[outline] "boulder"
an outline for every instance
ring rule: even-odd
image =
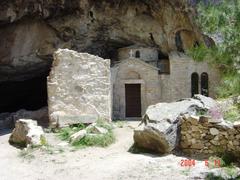
[[[168,120],[163,120],[162,123],[150,123],[146,126],[144,127],[140,127],[134,130],[134,140],[135,144],[133,144],[137,147],[143,148],[151,151],[156,152],[163,154],[170,152],[174,149],[176,145],[178,140],[177,137],[177,129],[178,125],[177,123],[173,124],[167,121]]]
[[[9,141],[11,144],[15,144],[19,146],[25,147],[29,145],[36,146],[44,145],[46,142],[46,141],[42,127],[38,126],[36,121],[29,119],[20,119],[16,121],[15,127],[10,137]]]
[[[192,124],[198,123],[198,119],[195,115],[201,112],[205,112],[212,108],[216,107],[217,103],[211,98],[200,95],[197,95],[192,98],[183,99],[179,101],[171,103],[160,103],[148,107],[145,114],[143,118],[143,122],[145,123],[145,127],[140,127],[134,130],[134,142],[136,147],[143,148],[149,150],[158,152],[162,154],[169,153],[177,147],[178,143],[178,127],[180,123],[180,120],[183,115],[188,115],[192,120]]]

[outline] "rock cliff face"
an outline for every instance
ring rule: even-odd
[[[86,52],[106,58],[110,58],[114,62],[116,58],[117,49],[123,47],[130,45],[137,44],[157,47],[162,52],[166,54],[173,50],[177,50],[182,51],[196,44],[204,41],[205,37],[201,34],[193,23],[192,18],[195,11],[183,0],[113,0],[103,0],[99,1],[89,0],[11,0],[13,1],[2,0],[0,3],[0,35],[2,39],[0,43],[0,81],[19,80],[24,80],[47,73],[52,61],[52,55],[55,50],[59,48],[67,48],[82,52]]]

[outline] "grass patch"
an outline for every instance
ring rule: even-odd
[[[75,133],[85,128],[86,126],[83,124],[79,124],[77,125],[73,125],[68,127],[62,128],[57,131],[58,137],[62,140],[69,140],[70,136]]]
[[[89,134],[87,135],[79,141],[72,144],[74,146],[78,148],[90,146],[93,146],[106,147],[115,142],[115,137],[112,131],[109,132],[105,134]]]
[[[115,136],[113,132],[113,125],[103,120],[99,120],[96,122],[96,126],[107,129],[107,133],[103,134],[97,134],[91,133],[91,129],[90,127],[87,131],[87,135],[86,135],[81,139],[80,140],[73,143],[72,144],[73,146],[77,148],[81,148],[89,146],[94,146],[105,147],[115,142]],[[86,128],[86,126],[82,124],[80,124],[76,126],[72,126],[60,129],[57,133],[58,133],[58,136],[61,140],[70,141],[70,137],[75,133],[81,130]]]
[[[236,122],[234,121],[240,120],[240,108],[237,106],[232,106],[228,111],[224,113],[224,119],[231,122]]]

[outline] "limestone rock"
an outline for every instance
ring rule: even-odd
[[[100,127],[96,125],[91,125],[89,126],[85,129],[91,133],[98,134],[105,134],[109,131],[108,130],[102,127]]]
[[[139,129],[135,129],[134,134],[134,141],[136,146],[161,153],[168,153],[175,149],[178,145],[180,135],[179,132],[181,130],[182,135],[186,135],[183,137],[192,142],[181,142],[182,146],[186,148],[192,145],[194,149],[202,149],[203,145],[201,142],[196,143],[196,140],[193,138],[202,138],[200,133],[204,134],[203,132],[207,127],[199,129],[200,119],[201,121],[201,125],[208,126],[208,118],[201,118],[197,116],[199,111],[206,111],[217,106],[217,103],[211,98],[205,97],[201,95],[197,95],[192,98],[184,99],[179,101],[170,103],[159,103],[155,105],[149,106],[144,116],[143,122],[145,122],[146,127]],[[219,131],[215,128],[211,129],[211,134],[217,135]],[[179,128],[180,124],[182,129]],[[181,121],[187,121],[183,123]]]
[[[48,103],[51,126],[65,126],[70,124],[85,123],[90,123],[94,122],[98,119],[104,119],[107,121],[111,121],[111,115],[110,70],[110,61],[85,53],[78,53],[74,51],[65,49],[59,49],[54,55],[54,60],[52,69],[48,78]]]
[[[237,128],[238,127],[240,127],[240,121],[235,121],[233,124],[233,126]]]
[[[46,142],[46,138],[45,140],[43,129],[39,126],[37,126],[37,122],[33,120],[29,119],[20,119],[16,122],[15,127],[15,128],[12,133],[9,140],[10,143],[15,144],[21,146],[33,145],[34,146],[44,145]]]
[[[74,143],[80,140],[84,137],[85,137],[85,136],[87,133],[87,131],[83,129],[83,130],[78,131],[78,132],[73,134],[72,136],[71,134],[70,141],[72,143]]]
[[[1,23],[0,33],[2,37],[0,48],[1,81],[17,79],[23,80],[40,74],[48,70],[52,60],[52,54],[58,48],[67,48],[74,49],[80,52],[86,52],[93,53],[102,57],[107,58],[112,55],[117,48],[132,44],[138,44],[153,45],[161,47],[164,53],[177,49],[175,41],[176,34],[179,34],[183,48],[192,47],[195,42],[204,42],[202,35],[193,24],[192,17],[194,10],[185,3],[185,0],[175,0],[170,2],[165,0],[131,1],[124,2],[105,0],[101,1],[83,0],[73,0],[69,1],[65,0],[59,1],[54,0],[30,1],[15,1],[0,0],[0,25]],[[37,18],[30,18],[35,15]]]
[[[203,104],[199,101],[194,99],[184,99],[182,100],[177,102],[169,103],[159,103],[155,105],[149,106],[144,116],[144,120],[146,121],[158,123],[161,123],[162,120],[167,120],[171,123],[172,123],[177,120],[178,116],[182,114],[190,114],[195,115],[196,113],[196,109],[202,109],[204,108]]]
[[[194,95],[193,99],[199,100],[202,104],[203,104],[204,108],[209,109],[216,107],[219,105],[215,100],[209,97],[204,96],[199,94],[195,95]]]
[[[210,128],[210,134],[214,135],[218,135],[219,134],[219,130],[218,130],[215,128]]]
[[[14,121],[17,121],[19,119],[32,119],[37,120],[38,124],[42,125],[43,126],[47,126],[48,124],[49,119],[48,114],[48,108],[46,107],[44,107],[34,111],[30,111],[22,109],[16,112],[17,113],[12,113],[12,114]]]
[[[158,124],[152,123],[150,123],[146,126],[142,128],[135,129],[134,132],[134,140],[135,146],[163,154],[171,152],[175,147],[177,143],[178,139],[177,138],[177,124],[172,124],[165,120],[162,120],[164,121]]]

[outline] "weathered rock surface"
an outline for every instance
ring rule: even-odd
[[[88,132],[84,129],[79,131],[78,132],[73,134],[72,136],[71,134],[70,141],[72,143],[74,143],[81,140],[83,138],[84,138],[87,133]]]
[[[40,145],[44,145],[46,142],[46,138],[45,140],[43,129],[39,126],[37,126],[37,122],[33,120],[29,119],[20,119],[16,122],[15,127],[15,128],[12,133],[9,140],[10,143],[25,147],[28,145],[38,146]]]
[[[27,111],[29,110],[22,109],[16,112],[12,113],[1,113],[0,116],[0,129],[9,128],[14,128],[14,125],[17,120],[22,119],[33,119],[37,121],[39,125],[46,127],[47,127],[49,122],[48,111],[48,107],[44,107],[40,109],[35,111]]]
[[[116,59],[116,49],[135,44],[142,44],[148,46],[154,46],[163,52],[167,53],[173,50],[184,49],[191,47],[197,42],[202,42],[206,39],[193,23],[192,19],[194,11],[191,7],[187,5],[185,0],[177,0],[171,1],[167,0],[129,1],[123,1],[119,0],[115,1],[109,0],[96,1],[90,0],[61,0],[63,1],[49,0],[36,1],[30,0],[15,0],[11,1],[5,0],[0,1],[0,34],[2,38],[0,45],[0,81],[15,80],[24,80],[47,72],[51,64],[53,52],[59,48],[66,48],[98,55],[104,58]]]
[[[135,146],[146,149],[151,151],[156,152],[163,154],[170,152],[174,149],[177,143],[177,131],[178,125],[177,123],[173,124],[165,120],[162,121],[164,122],[158,123],[150,123],[146,126],[142,128],[138,128],[134,130],[134,138]]]
[[[102,127],[100,127],[96,124],[95,123],[91,125],[86,128],[86,129],[89,133],[98,134],[105,134],[109,131],[108,130]]]
[[[111,106],[110,83],[110,61],[85,53],[78,53],[74,51],[65,49],[59,49],[54,55],[54,60],[52,69],[48,78],[48,96],[49,98],[48,103],[50,120],[51,126],[62,126],[80,123],[90,123],[94,122],[98,119],[103,119],[109,121],[111,120]]]
[[[194,124],[195,118],[200,119],[194,116],[199,112],[208,110],[218,105],[210,98],[201,95],[197,95],[192,98],[180,100],[181,101],[170,103],[161,103],[151,106],[149,106],[147,110],[143,120],[146,126],[138,129],[134,129],[134,136],[135,146],[147,149],[161,153],[168,153],[175,149],[178,144],[179,139],[178,128],[180,121],[181,115],[187,114],[191,115],[191,120]]]

